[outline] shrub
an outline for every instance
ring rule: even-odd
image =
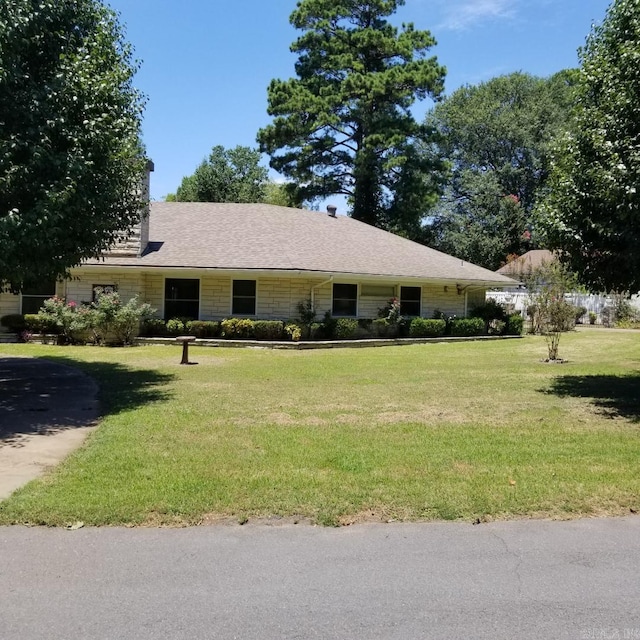
[[[397,334],[397,327],[392,327],[387,318],[378,318],[372,321],[372,331],[374,336],[379,337],[393,337],[393,333]]]
[[[284,337],[284,323],[281,321],[270,321],[260,320],[258,321],[254,321],[254,332],[256,340],[282,340]]]
[[[292,341],[297,342],[301,339],[302,333],[302,328],[296,323],[289,323],[285,325],[284,330],[289,337]]]
[[[577,324],[581,323],[581,320],[583,317],[587,312],[587,308],[583,306],[576,306],[575,309],[575,323]]]
[[[322,323],[323,327],[322,332],[325,339],[329,340],[334,338],[336,330],[337,324],[337,320],[332,317],[330,311],[326,311]]]
[[[507,319],[507,324],[505,332],[508,335],[522,335],[524,326],[524,319],[521,315],[517,314],[510,314]]]
[[[480,335],[484,332],[485,324],[481,318],[456,318],[451,320],[451,336],[471,336]]]
[[[324,323],[315,322],[310,325],[310,340],[322,340],[326,339],[326,329]]]
[[[590,325],[594,325],[596,322],[597,318],[597,314],[594,312],[589,312],[588,316]]]
[[[73,301],[67,303],[63,298],[53,297],[45,301],[38,315],[44,325],[56,327],[59,338],[59,342],[63,344],[78,344],[86,341],[87,333],[91,326],[92,318],[87,307],[79,308],[77,304]]]
[[[197,338],[213,338],[220,335],[220,323],[213,321],[204,321],[194,320],[189,323],[189,333]]]
[[[336,321],[335,338],[339,340],[353,339],[358,331],[358,320],[351,318],[341,318]]]
[[[11,332],[15,333],[19,333],[25,330],[26,327],[24,315],[20,314],[9,314],[4,316],[0,320],[0,324],[5,327]]]
[[[487,334],[494,336],[498,335],[499,336],[504,334],[507,326],[507,322],[502,320],[495,319],[490,321],[488,326],[485,329]]]
[[[123,304],[118,292],[112,291],[110,292],[98,292],[96,299],[89,310],[85,308],[87,326],[94,330],[94,338],[96,342],[108,342],[116,344],[129,345],[133,342],[133,338],[139,334],[141,325],[144,320],[151,317],[155,310],[147,303],[141,303],[136,295]]]
[[[183,319],[179,318],[171,318],[166,323],[166,334],[173,337],[185,334],[190,323],[185,323]]]
[[[220,324],[221,332],[222,337],[229,339],[249,339],[253,338],[255,334],[254,327],[254,321],[247,318],[231,318],[223,320]]]
[[[482,318],[487,325],[493,320],[497,320],[506,321],[507,314],[504,306],[495,300],[491,299],[487,299],[485,303],[481,305],[478,305],[471,310],[470,317],[475,317]]]
[[[162,337],[167,335],[167,328],[164,320],[157,318],[146,318],[141,325],[141,335],[149,337]]]
[[[415,318],[410,322],[409,333],[410,336],[419,338],[428,337],[438,337],[444,335],[446,327],[446,323],[444,319],[435,319]]]

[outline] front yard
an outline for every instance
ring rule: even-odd
[[[281,516],[333,525],[365,520],[493,519],[498,518],[622,514],[640,509],[640,337],[639,333],[595,330],[563,335],[560,350],[568,364],[543,364],[547,349],[541,338],[481,343],[432,344],[395,347],[293,352],[249,349],[191,348],[191,359],[200,364],[181,368],[179,347],[153,346],[120,349],[0,344],[0,354],[45,357],[82,368],[100,382],[104,421],[85,446],[50,475],[25,487],[0,505],[0,522],[62,525],[80,520],[87,524],[177,524],[207,522],[226,517],[242,522],[255,517]]]

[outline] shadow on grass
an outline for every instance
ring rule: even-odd
[[[594,404],[606,415],[613,417],[623,417],[640,423],[640,372],[628,375],[596,375],[574,376],[561,376],[555,379],[551,388],[548,392],[563,397],[567,396],[592,399]]]
[[[166,401],[171,395],[166,386],[174,379],[173,375],[147,369],[137,369],[110,362],[87,362],[69,357],[58,356],[49,358],[0,358],[0,445],[22,446],[25,436],[32,434],[50,435],[65,430],[90,426],[96,423],[100,417],[119,413],[150,403]]]

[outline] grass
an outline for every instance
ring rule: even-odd
[[[561,365],[541,363],[547,352],[542,339],[528,337],[523,340],[297,352],[244,349],[190,349],[197,366],[179,367],[179,348],[162,346],[119,349],[0,344],[0,354],[46,357],[82,368],[100,382],[104,421],[84,446],[49,475],[31,483],[0,505],[0,523],[62,525],[79,520],[89,524],[188,524],[230,517],[242,522],[258,517],[308,518],[321,524],[342,524],[365,520],[486,519],[620,514],[640,509],[640,393],[640,335],[605,330],[568,334],[561,339],[560,354],[570,362]]]

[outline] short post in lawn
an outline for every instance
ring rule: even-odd
[[[183,365],[194,364],[198,363],[190,363],[189,360],[188,348],[190,342],[194,342],[197,338],[194,336],[180,336],[176,337],[176,342],[181,342],[183,346],[182,353],[182,358],[180,364]]]

